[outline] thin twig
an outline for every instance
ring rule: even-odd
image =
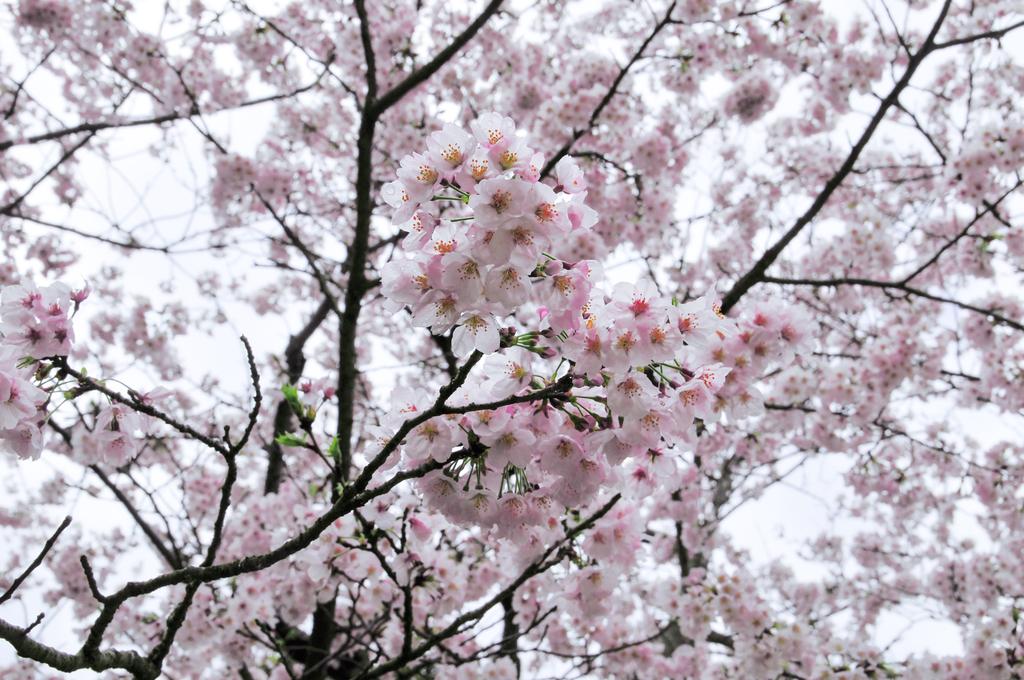
[[[11,598],[15,592],[20,586],[29,576],[43,561],[58,539],[63,531],[69,526],[72,520],[70,516],[66,516],[59,526],[46,542],[37,556],[29,565],[11,584],[0,597],[0,604],[2,604]]]

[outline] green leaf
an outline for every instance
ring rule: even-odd
[[[304,434],[290,433],[284,433],[276,437],[275,440],[278,444],[288,447],[298,447],[306,445],[306,439]]]
[[[29,356],[25,356],[20,359],[17,364],[17,368],[21,369],[36,363],[37,359],[33,357]]]
[[[331,458],[336,460],[340,453],[340,447],[339,440],[336,435],[332,440],[328,448],[328,454]]]
[[[290,384],[286,384],[280,387],[286,401],[290,406],[295,414],[301,417],[304,413],[304,406],[300,400],[297,388]]]

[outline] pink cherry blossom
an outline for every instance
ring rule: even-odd
[[[1020,1],[902,0],[862,3],[653,0],[646,2],[188,2],[150,3],[17,0],[3,23],[0,68],[0,450],[0,533],[0,676],[42,680],[55,674],[263,680],[302,678],[773,678],[1005,680],[1024,670],[1024,522],[1022,518],[1024,367],[1024,117],[1021,113]]]

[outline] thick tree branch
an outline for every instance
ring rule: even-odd
[[[428,63],[408,76],[390,90],[384,93],[371,107],[368,103],[367,108],[371,109],[371,115],[376,119],[388,109],[399,101],[416,87],[424,83],[461,50],[499,9],[503,0],[490,0],[483,10],[471,24],[453,39],[451,43],[434,56]]]
[[[998,41],[1009,33],[1019,28],[1024,27],[1024,19],[1008,26],[984,32],[949,40],[943,42],[935,43],[934,49],[939,50],[960,45],[986,40],[993,39]]]
[[[811,223],[853,169],[856,162],[890,109],[896,105],[902,92],[909,86],[911,79],[925,58],[935,50],[935,39],[948,13],[952,0],[946,0],[924,43],[909,61],[902,76],[883,100],[841,166],[832,176],[810,206],[795,222],[784,235],[769,248],[758,260],[732,287],[722,299],[721,310],[727,314],[751,288],[763,280],[765,273],[788,245],[807,225]]]
[[[538,391],[494,402],[451,407],[445,402],[465,381],[470,371],[482,356],[478,351],[464,365],[456,378],[441,389],[434,405],[414,418],[405,422],[377,456],[370,462],[331,508],[308,527],[272,551],[220,564],[212,564],[215,544],[202,565],[169,572],[145,581],[128,583],[118,591],[106,596],[99,616],[91,628],[83,650],[88,658],[94,660],[103,655],[98,650],[99,642],[120,606],[128,600],[174,584],[185,583],[191,591],[203,583],[261,570],[277,563],[311,544],[334,521],[386,493],[401,483],[441,468],[463,454],[455,453],[449,461],[430,461],[418,467],[397,473],[376,488],[366,490],[375,471],[379,469],[408,433],[419,424],[436,416],[495,409],[508,404],[541,400],[567,393],[573,384],[568,376]],[[226,512],[226,494],[222,494],[221,509]],[[218,522],[222,522],[222,512],[218,512]]]
[[[153,665],[135,652],[111,650],[97,653],[89,657],[80,652],[76,654],[64,653],[50,646],[39,643],[29,638],[27,631],[0,619],[0,638],[9,642],[19,656],[39,662],[57,670],[69,673],[77,670],[88,669],[99,671],[118,669],[127,670],[137,678],[149,679],[157,677],[159,672]]]
[[[208,447],[222,454],[226,454],[229,450],[227,445],[211,436],[202,434],[190,426],[177,420],[135,397],[126,397],[108,388],[103,384],[70,367],[66,357],[55,357],[53,361],[60,371],[75,378],[84,389],[98,391],[113,401],[124,405],[138,412],[157,419],[184,435],[202,443]]]

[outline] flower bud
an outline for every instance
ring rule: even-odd
[[[70,295],[71,299],[76,305],[76,306],[80,304],[88,298],[91,292],[90,286],[87,283],[83,288],[72,291]]]

